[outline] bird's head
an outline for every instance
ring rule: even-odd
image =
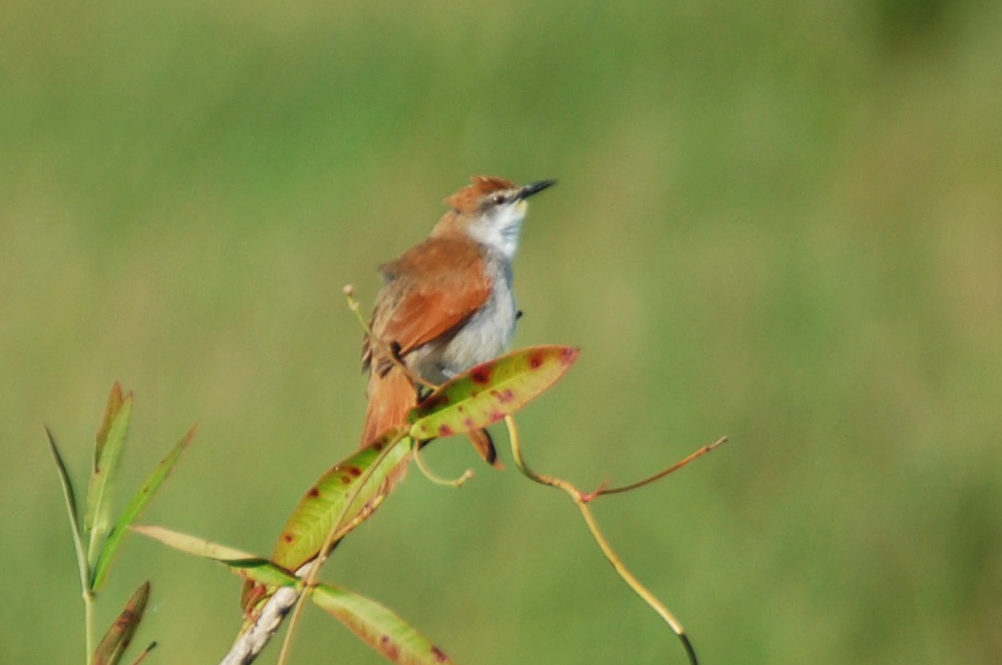
[[[461,189],[446,199],[445,203],[451,208],[435,227],[432,235],[439,235],[458,232],[467,234],[477,241],[500,251],[509,259],[513,257],[517,249],[521,225],[526,215],[528,205],[527,198],[555,184],[557,180],[542,180],[520,186],[504,178],[485,176],[473,176],[473,183]]]

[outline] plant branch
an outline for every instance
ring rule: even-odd
[[[301,571],[306,570],[305,587],[309,589],[316,584],[316,579],[320,569],[328,557],[338,536],[345,528],[358,523],[357,516],[346,522],[344,512],[334,522],[317,556],[298,570],[296,575],[301,577]],[[406,430],[401,430],[386,443],[375,460],[363,472],[347,497],[344,504],[347,511],[371,477],[374,470],[378,468],[391,450],[406,436]],[[291,648],[291,642],[305,599],[305,594],[299,594],[298,598],[293,601],[295,605],[279,656],[278,665],[285,665]],[[363,519],[372,513],[363,509],[359,515],[365,514]]]
[[[300,597],[305,584],[281,587],[265,601],[253,620],[244,626],[220,665],[249,665],[263,649],[280,627],[284,619]],[[336,542],[370,516],[375,510],[378,504],[367,507],[355,518],[340,528],[332,540]],[[313,560],[307,562],[295,571],[295,575],[302,580],[311,568]]]
[[[302,589],[298,586],[279,587],[267,600],[253,622],[244,627],[226,655],[219,665],[248,665],[254,661],[280,627],[285,617],[300,597]],[[296,571],[297,577],[307,571],[310,564],[306,563]]]
[[[664,604],[632,574],[615,552],[600,529],[588,504],[596,493],[585,494],[571,483],[562,479],[535,472],[528,466],[523,456],[519,434],[514,418],[509,414],[505,419],[516,466],[522,473],[535,482],[557,488],[567,493],[578,507],[593,537],[606,557],[620,576],[640,598],[659,614],[681,641],[691,665],[698,665],[696,654],[683,626]],[[658,477],[668,474],[663,471]],[[649,479],[644,483],[653,481]]]
[[[474,472],[470,469],[466,469],[458,478],[452,479],[445,478],[437,474],[427,466],[420,452],[421,443],[415,440],[412,445],[413,455],[415,461],[419,469],[426,478],[433,483],[438,485],[457,488],[462,486],[468,480],[474,476]]]
[[[705,445],[675,464],[645,479],[627,485],[610,488],[603,487],[583,496],[586,501],[590,501],[599,496],[627,492],[653,483],[684,467],[693,461],[717,448],[728,441],[728,437],[722,437],[711,444]]]

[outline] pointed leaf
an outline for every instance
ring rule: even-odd
[[[148,525],[134,525],[131,529],[177,550],[224,564],[241,577],[269,586],[286,586],[299,584],[297,577],[262,557],[163,527]]]
[[[440,665],[454,662],[445,653],[388,608],[370,599],[347,590],[320,583],[313,589],[311,597],[314,602],[340,620],[360,638],[370,646],[381,653],[392,662],[407,665]]]
[[[192,535],[182,533],[163,527],[151,525],[133,525],[131,530],[151,538],[180,551],[202,557],[222,561],[228,561],[252,559],[259,559],[259,556],[212,542]]]
[[[92,661],[92,665],[116,665],[119,661],[127,648],[143,615],[149,597],[150,585],[148,581],[142,584],[134,593],[121,613],[116,619],[95,650]]]
[[[74,489],[64,461],[52,433],[47,426],[46,431],[50,445],[50,449],[54,457],[59,475],[71,529],[82,585],[86,583],[88,576],[88,565],[82,537]]]
[[[110,394],[103,422],[97,436],[94,461],[88,492],[85,525],[90,534],[88,553],[88,562],[92,567],[96,561],[101,541],[111,526],[111,503],[114,487],[114,482],[130,420],[132,405],[132,392],[123,395],[120,385],[116,382]]]
[[[353,521],[360,523],[372,513],[385,497],[393,481],[401,471],[402,463],[409,459],[412,443],[408,437],[396,440],[400,433],[391,433],[379,441],[358,451],[325,473],[300,501],[282,532],[273,559],[277,565],[288,570],[295,570],[316,556],[330,532],[336,525],[354,527]],[[383,452],[386,444],[393,447]]]
[[[102,548],[96,564],[91,588],[96,591],[102,584],[115,554],[128,528],[139,516],[167,477],[180,456],[197,432],[197,424],[179,441],[158,465],[140,488],[123,512],[108,537]]]
[[[116,381],[111,388],[102,422],[97,434],[97,444],[95,450],[95,459],[99,459],[111,428],[113,420],[122,407],[124,402],[124,397],[120,383]]]
[[[411,423],[410,435],[420,441],[478,430],[486,427],[523,407],[527,403],[548,389],[561,378],[579,356],[579,348],[559,346],[538,346],[517,351],[480,365],[444,384],[425,399],[410,414]]]

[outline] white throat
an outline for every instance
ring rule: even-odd
[[[506,204],[497,206],[484,214],[469,226],[470,235],[479,242],[500,252],[508,261],[512,260],[517,251],[521,227],[526,214],[527,204],[524,200],[519,200]]]

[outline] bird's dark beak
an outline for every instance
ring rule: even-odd
[[[557,183],[556,179],[549,179],[530,183],[522,187],[517,196],[521,199],[525,199]]]

